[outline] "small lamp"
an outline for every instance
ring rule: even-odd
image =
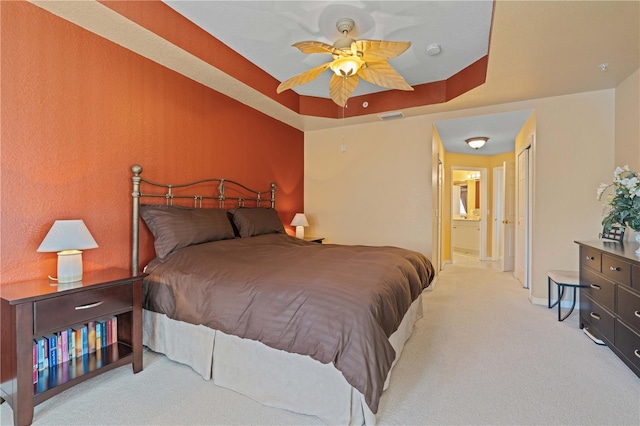
[[[291,226],[295,226],[296,228],[296,237],[301,239],[304,238],[304,227],[308,227],[310,225],[309,224],[306,217],[304,213],[297,213],[294,217],[291,223]]]
[[[37,250],[39,252],[58,252],[57,275],[58,273],[57,281],[60,283],[68,283],[82,280],[83,267],[82,266],[82,250],[87,249],[97,248],[98,246],[88,229],[82,220],[56,220],[46,236]]]

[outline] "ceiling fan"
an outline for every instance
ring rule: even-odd
[[[329,87],[332,100],[341,107],[345,106],[350,95],[356,88],[360,78],[375,85],[387,88],[409,91],[414,89],[391,66],[387,60],[401,54],[411,46],[410,42],[404,42],[376,40],[356,40],[348,37],[348,33],[354,28],[355,22],[349,18],[343,18],[337,21],[336,28],[345,36],[331,45],[316,41],[302,41],[292,45],[305,54],[319,53],[332,54],[333,60],[327,63],[297,75],[281,83],[277,89],[277,94],[293,87],[307,83],[316,78],[329,67],[334,73],[331,78]]]

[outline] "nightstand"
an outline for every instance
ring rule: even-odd
[[[0,363],[0,379],[1,395],[12,407],[15,426],[32,424],[34,406],[75,385],[102,373],[127,364],[132,364],[134,374],[143,369],[142,348],[142,280],[146,274],[131,276],[129,271],[121,269],[109,269],[101,271],[85,273],[81,282],[57,285],[45,279],[16,283],[0,286],[0,303],[3,327],[0,332],[2,351]],[[38,372],[38,383],[34,383],[34,358],[33,353],[34,339],[43,336],[114,317],[117,324],[117,341],[103,348]]]
[[[322,244],[324,237],[317,237],[309,236],[305,236],[303,239],[306,241],[311,242],[318,243]]]

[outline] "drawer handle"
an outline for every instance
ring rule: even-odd
[[[590,316],[593,318],[600,321],[601,317],[599,314],[592,312],[591,311]]]
[[[592,256],[586,256],[586,260],[594,260],[594,257]]]
[[[610,269],[612,271],[620,271],[621,269],[622,268],[618,267],[611,266]]]
[[[640,318],[640,311],[635,311],[634,314],[636,317]]]
[[[595,284],[590,284],[590,287],[597,290],[599,290],[602,288],[599,285]]]
[[[640,358],[640,350],[636,349],[635,351],[634,349],[634,353],[636,357]]]
[[[103,305],[103,301],[98,301],[100,302],[97,302],[85,305],[77,306],[76,305],[75,310],[79,310],[90,309],[101,305],[102,303]]]

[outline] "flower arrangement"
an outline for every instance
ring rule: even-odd
[[[606,231],[610,230],[613,225],[619,225],[626,226],[637,232],[640,232],[640,180],[637,172],[629,170],[628,166],[615,168],[613,183],[610,184],[602,183],[597,190],[597,199],[601,200],[603,195],[608,188],[614,186],[614,193],[608,196],[603,212],[604,216],[602,223]]]

